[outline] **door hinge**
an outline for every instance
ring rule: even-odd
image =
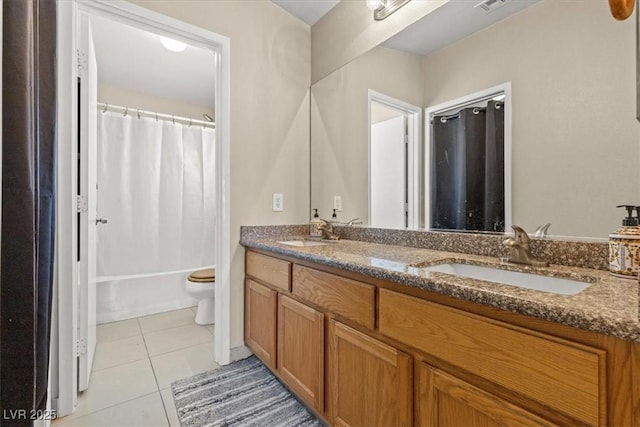
[[[77,66],[78,70],[82,71],[86,71],[88,68],[88,63],[86,54],[79,49],[77,49],[77,56],[76,54],[77,60]]]
[[[409,203],[405,203],[404,205],[405,213],[408,213],[409,211]]]
[[[85,196],[77,195],[76,200],[76,212],[81,213],[86,213],[88,210],[88,204],[87,199]]]
[[[77,343],[77,349],[76,349],[78,357],[83,356],[87,354],[87,343],[86,339],[82,338],[78,338]]]

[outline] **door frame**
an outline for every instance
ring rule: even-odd
[[[58,146],[56,228],[56,269],[54,287],[54,312],[58,317],[52,320],[56,330],[52,335],[51,347],[52,351],[51,376],[57,383],[52,384],[51,394],[59,417],[72,413],[77,404],[77,339],[78,269],[76,259],[77,220],[76,215],[75,187],[78,174],[76,157],[77,149],[77,57],[78,15],[85,14],[101,16],[210,49],[217,53],[215,107],[216,139],[216,261],[215,314],[216,333],[214,339],[214,354],[216,362],[223,365],[230,362],[230,183],[230,42],[229,38],[121,0],[71,0],[57,2],[57,42],[58,64],[57,68],[58,118],[57,142]]]
[[[431,121],[434,116],[445,111],[457,108],[462,108],[479,101],[488,100],[497,95],[504,94],[504,194],[505,233],[511,228],[512,222],[512,99],[511,81],[491,87],[445,102],[425,108],[424,123],[425,146],[424,155],[424,218],[424,228],[429,230],[431,222],[431,173],[430,169],[431,161]]]
[[[367,188],[368,194],[368,217],[369,223],[371,218],[371,123],[371,103],[376,102],[395,109],[402,111],[410,118],[410,122],[408,126],[408,137],[407,150],[408,158],[406,168],[407,191],[409,207],[408,212],[408,228],[418,228],[420,220],[420,181],[419,177],[420,165],[420,146],[422,126],[422,108],[418,107],[384,94],[368,89],[367,113],[368,157],[368,184]]]

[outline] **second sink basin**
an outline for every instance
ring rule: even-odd
[[[472,265],[457,263],[444,263],[420,268],[423,270],[456,275],[485,281],[492,282],[529,289],[564,295],[574,295],[584,290],[589,287],[591,283],[577,280],[533,274],[500,269],[482,266]]]

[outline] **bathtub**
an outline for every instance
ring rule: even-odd
[[[96,286],[96,319],[98,324],[106,323],[189,307],[197,305],[197,301],[189,296],[185,290],[185,281],[189,274],[194,271],[207,268],[214,268],[214,266],[205,266],[197,268],[167,272],[135,275],[113,276],[98,276]]]

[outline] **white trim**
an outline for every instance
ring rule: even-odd
[[[230,359],[230,181],[230,38],[203,29],[121,0],[73,0],[57,2],[58,11],[58,161],[57,254],[58,258],[57,269],[59,326],[58,359],[57,368],[59,372],[58,395],[58,416],[64,416],[72,412],[77,404],[77,375],[75,350],[77,311],[77,267],[75,261],[74,243],[76,238],[75,198],[71,192],[75,184],[76,173],[75,150],[77,146],[76,128],[77,92],[75,81],[77,74],[75,63],[77,14],[81,13],[102,16],[206,48],[211,49],[216,53],[217,88],[215,97],[217,134],[216,155],[217,162],[216,175],[217,208],[216,213],[216,311],[215,358],[219,364],[228,364]]]
[[[511,82],[507,82],[459,98],[429,107],[425,108],[425,112],[424,133],[425,137],[424,164],[424,218],[425,222],[424,227],[428,229],[431,222],[431,211],[430,207],[431,199],[431,195],[430,174],[429,167],[431,163],[431,141],[430,122],[433,116],[439,113],[456,108],[460,108],[473,103],[481,99],[488,99],[496,95],[504,93],[504,128],[504,181],[505,203],[505,231],[510,230],[512,223],[512,97]]]
[[[57,142],[57,196],[56,208],[55,291],[57,295],[52,312],[58,314],[57,364],[51,368],[57,368],[57,415],[62,416],[72,413],[77,404],[77,360],[75,346],[77,339],[77,287],[78,273],[76,259],[77,224],[73,186],[77,179],[76,153],[77,141],[77,118],[75,112],[77,108],[76,65],[76,4],[70,1],[57,2],[57,50],[58,62],[57,91],[58,119]]]
[[[404,112],[409,117],[410,129],[408,143],[408,151],[409,157],[406,171],[408,186],[407,190],[409,207],[408,224],[408,228],[415,228],[419,226],[420,210],[420,185],[419,180],[420,160],[420,150],[422,114],[422,108],[407,103],[384,94],[368,89],[367,117],[368,159],[368,184],[367,188],[368,194],[368,218],[370,224],[371,214],[371,103],[376,102]]]

